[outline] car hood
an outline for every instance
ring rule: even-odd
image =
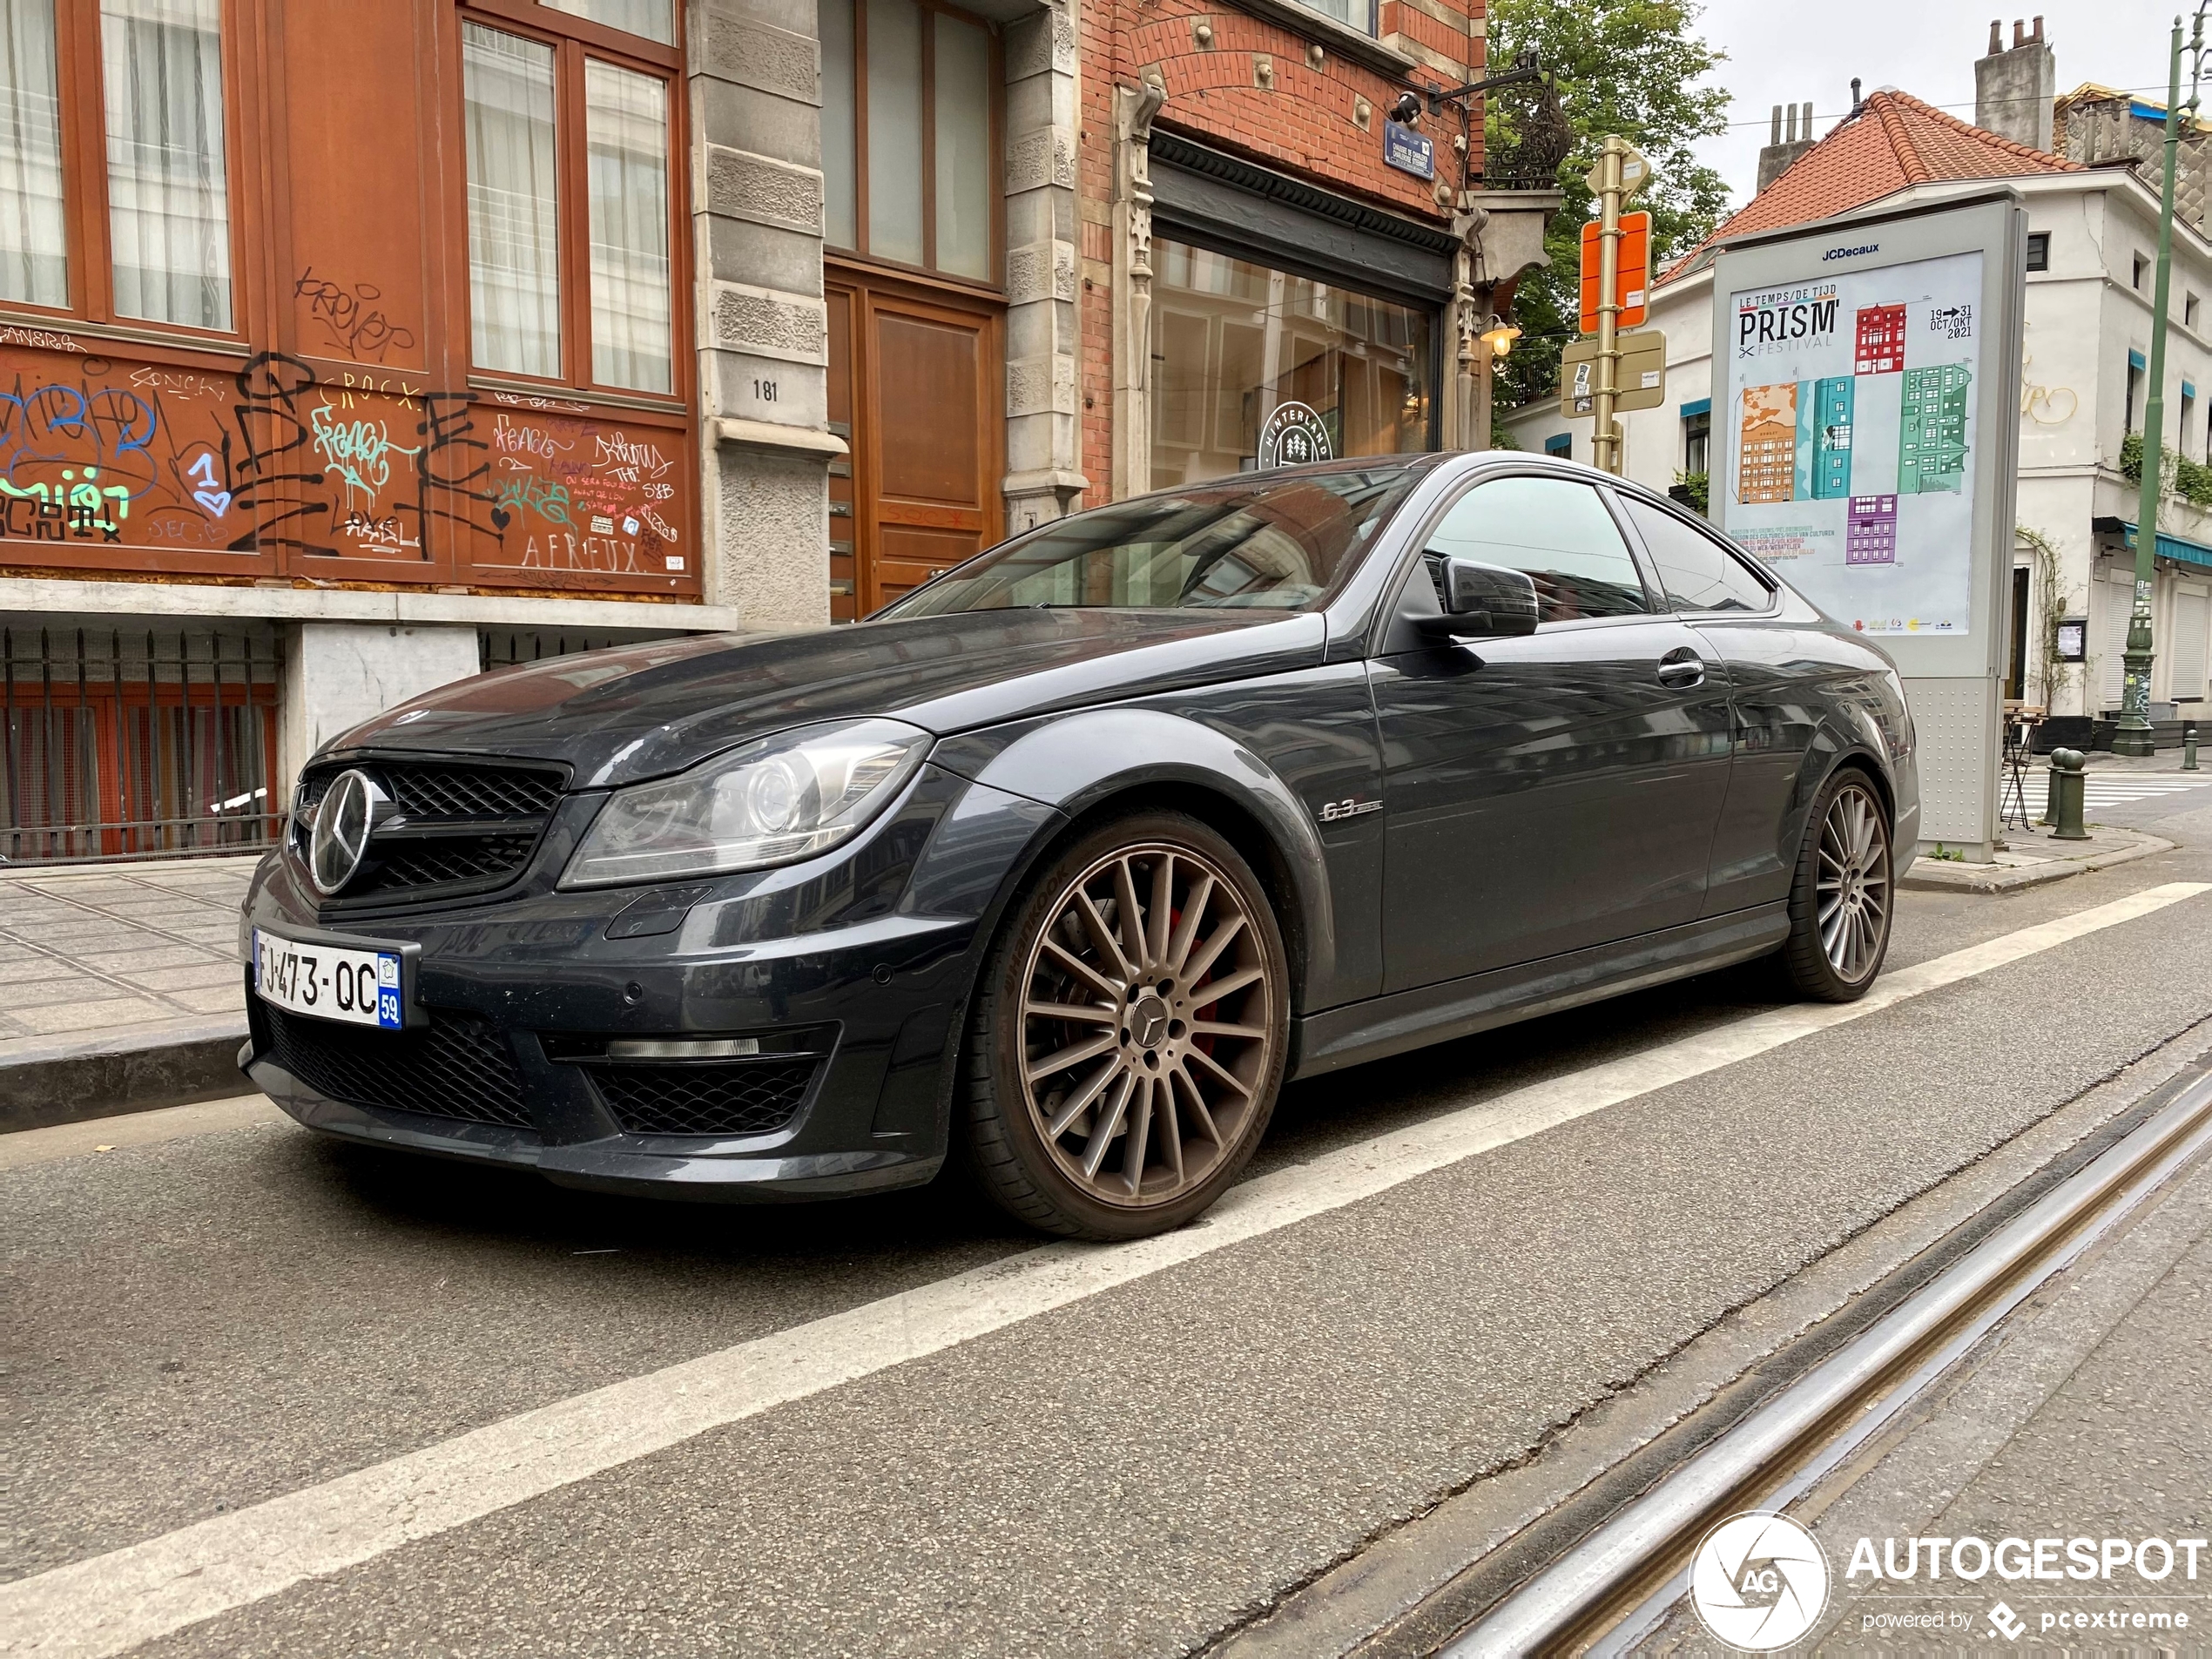
[[[758,737],[816,721],[864,716],[894,716],[941,736],[1021,718],[1318,664],[1326,641],[1320,615],[1035,608],[973,612],[779,634],[696,636],[545,660],[457,683],[405,703],[348,732],[330,748],[529,759],[567,763],[577,786],[612,786],[668,774]]]

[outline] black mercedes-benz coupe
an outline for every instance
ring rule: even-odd
[[[286,840],[258,871],[246,908],[253,1079],[302,1123],[336,1136],[530,1169],[572,1185],[717,1198],[833,1196],[926,1182],[956,1155],[1014,1216],[1057,1234],[1121,1238],[1178,1225],[1218,1198],[1254,1150],[1284,1082],[1757,956],[1808,997],[1851,999],[1878,973],[1919,815],[1912,722],[1889,660],[1667,500],[1569,463],[1498,453],[1341,462],[1167,490],[1062,519],[998,546],[846,629],[671,641],[544,661],[446,687],[356,727],[304,769]]]

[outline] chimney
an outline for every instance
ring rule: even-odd
[[[1760,151],[1757,179],[1757,191],[1763,192],[1813,145],[1813,105],[1810,100],[1802,105],[1776,105],[1772,108],[1770,142]]]
[[[2044,37],[2044,18],[2033,17],[2032,29],[2015,20],[2012,27],[2012,44],[2008,49],[2003,42],[2000,20],[1991,22],[1988,53],[1975,63],[1977,126],[2038,151],[2049,152],[2052,145],[2056,76],[2054,57]]]

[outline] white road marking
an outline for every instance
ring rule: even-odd
[[[2091,773],[2084,779],[2085,806],[2110,806],[2176,794],[2212,785],[2212,772],[2201,776],[2182,773],[2117,773],[2104,775]],[[2030,793],[2041,779],[2033,778],[2029,784]]]
[[[435,1446],[125,1548],[0,1586],[0,1654],[99,1659],[543,1495],[722,1426],[974,1339],[1164,1270],[1356,1203],[1477,1155],[1868,1015],[2212,890],[2212,883],[2170,883],[2018,931],[1886,975],[1858,1003],[1784,1006],[1648,1051],[1529,1086],[1244,1183],[1194,1224],[1169,1235],[1116,1246],[1054,1244],[490,1424]]]

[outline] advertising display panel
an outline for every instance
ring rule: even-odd
[[[2010,617],[2005,604],[2012,555],[2026,228],[2025,207],[2008,187],[1985,186],[1934,201],[1852,214],[1723,244],[1716,271],[1714,337],[1720,361],[1713,417],[1710,497],[1715,521],[1835,619],[1879,642],[1897,661],[1915,720],[1923,808],[1922,839],[1986,860],[1994,838],[2000,689]]]
[[[1730,531],[1832,614],[1871,635],[1971,633],[1975,401],[1986,315],[1981,303],[1983,254],[1978,251],[1731,293],[1727,390],[1737,462],[1717,483],[1728,498]]]

